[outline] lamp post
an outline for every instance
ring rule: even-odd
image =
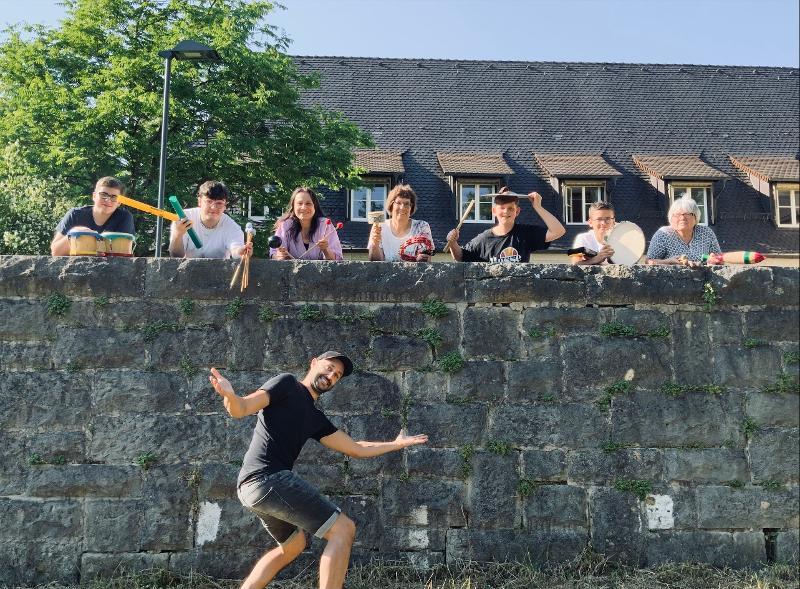
[[[188,61],[223,61],[218,53],[213,49],[203,44],[190,40],[186,40],[178,43],[173,49],[161,51],[157,54],[165,59],[162,120],[159,172],[158,201],[157,205],[159,209],[163,209],[165,193],[165,184],[169,107],[169,100],[171,69],[171,62],[173,58]],[[155,250],[155,257],[160,259],[162,247],[162,232],[163,220],[159,215],[156,219]]]

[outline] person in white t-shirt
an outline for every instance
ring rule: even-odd
[[[228,188],[220,181],[207,181],[200,186],[198,193],[198,207],[185,209],[186,218],[171,223],[169,250],[171,257],[200,258],[222,258],[239,257],[252,254],[252,243],[245,245],[244,234],[239,225],[224,212],[230,195]],[[187,232],[190,227],[194,229],[203,245],[199,249],[195,247]]]
[[[606,237],[615,225],[615,214],[613,205],[603,201],[598,201],[591,204],[588,211],[589,216],[587,223],[591,230],[577,235],[573,245],[573,249],[581,248],[594,253],[596,255],[578,254],[571,255],[572,264],[583,265],[608,264],[610,257],[614,255],[614,250],[605,242]]]
[[[389,218],[383,222],[372,226],[368,243],[369,261],[409,261],[426,262],[430,261],[434,248],[431,230],[427,222],[410,218],[416,210],[417,196],[409,184],[399,184],[388,193],[384,208]]]

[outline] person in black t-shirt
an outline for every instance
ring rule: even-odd
[[[493,227],[476,236],[462,248],[458,244],[459,233],[456,228],[448,233],[447,240],[454,260],[468,262],[529,262],[531,253],[537,250],[546,249],[552,241],[556,240],[565,233],[565,229],[558,219],[543,207],[541,194],[532,191],[528,196],[534,210],[545,223],[546,227],[515,223],[521,211],[518,202],[518,195],[503,188],[493,199],[492,213],[497,222]]]
[[[343,431],[337,429],[314,404],[319,396],[331,390],[339,379],[350,374],[354,366],[349,358],[340,352],[328,351],[311,360],[309,371],[300,382],[291,374],[280,374],[270,379],[254,392],[244,397],[236,396],[230,383],[213,367],[209,380],[223,400],[224,407],[232,417],[237,418],[258,413],[257,422],[237,480],[238,496],[244,506],[257,515],[278,546],[264,554],[242,584],[242,589],[263,589],[278,572],[296,558],[306,547],[305,530],[328,541],[320,562],[320,587],[338,589],[342,587],[348,566],[351,547],[355,536],[355,524],[340,509],[291,470],[307,439],[312,438],[329,448],[354,458],[369,458],[428,441],[426,435],[406,436],[402,430],[394,441],[386,442],[355,441]]]
[[[105,232],[118,232],[134,234],[135,232],[133,216],[127,210],[121,209],[117,197],[124,193],[124,185],[116,178],[109,176],[99,179],[92,194],[93,206],[74,207],[68,211],[58,224],[51,245],[51,256],[64,256],[69,254],[70,247],[67,235],[71,229],[86,228],[100,233]]]

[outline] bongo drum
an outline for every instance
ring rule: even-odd
[[[102,247],[100,243],[102,238],[97,232],[87,229],[78,230],[74,229],[67,233],[70,247],[69,256],[93,256],[98,255],[98,248],[102,253]]]
[[[104,251],[106,256],[132,257],[135,243],[135,238],[132,234],[121,232],[104,232],[101,236],[105,245]]]
[[[606,237],[606,242],[614,251],[614,255],[609,259],[612,263],[626,265],[633,265],[639,262],[645,252],[646,239],[643,232],[636,224],[628,221],[623,221],[616,224]]]

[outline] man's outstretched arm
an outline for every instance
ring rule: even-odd
[[[260,389],[244,397],[240,397],[236,395],[229,381],[225,378],[214,368],[212,368],[209,380],[216,392],[222,397],[224,406],[231,417],[240,418],[254,414],[269,405],[270,397],[267,391]]]
[[[343,431],[339,430],[334,433],[319,439],[323,445],[333,450],[354,458],[368,458],[378,456],[410,446],[428,442],[428,436],[424,434],[410,436],[399,433],[395,440],[386,442],[356,441]]]

